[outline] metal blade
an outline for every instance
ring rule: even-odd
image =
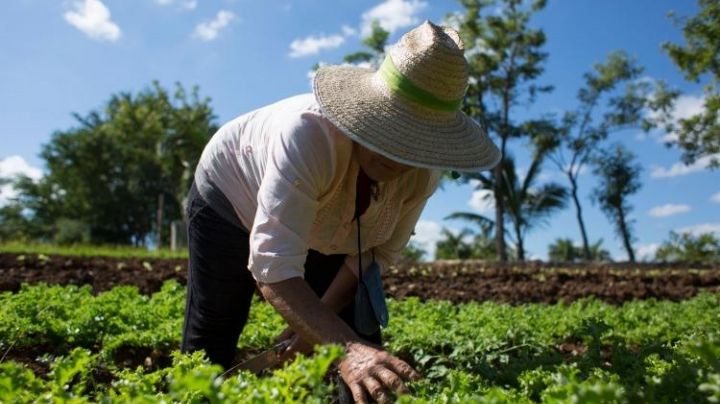
[[[290,345],[293,339],[289,339],[279,343],[273,347],[263,352],[232,367],[229,371],[233,371],[238,369],[243,370],[247,370],[257,374],[260,373],[266,369],[278,364],[280,356]]]

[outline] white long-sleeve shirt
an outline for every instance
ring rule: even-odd
[[[219,189],[230,202],[241,223],[250,231],[250,254],[248,267],[256,281],[270,283],[303,276],[307,250],[311,248],[325,254],[348,254],[345,263],[357,274],[357,221],[354,221],[356,182],[360,168],[357,157],[359,147],[324,117],[313,95],[309,93],[285,99],[240,116],[222,126],[210,141],[203,152],[195,174],[195,180],[201,193],[208,183]],[[408,241],[428,198],[439,185],[440,171],[413,168],[395,180],[379,183],[379,197],[372,201],[360,220],[364,267],[371,262],[370,250],[374,249],[376,259],[383,269],[398,259]]]

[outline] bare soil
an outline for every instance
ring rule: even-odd
[[[628,264],[610,263],[588,264],[550,264],[537,262],[501,264],[478,261],[440,261],[427,264],[403,264],[391,268],[383,274],[386,295],[399,299],[414,296],[423,299],[441,299],[459,303],[474,301],[495,301],[513,304],[571,302],[591,295],[611,304],[620,304],[629,300],[653,298],[677,301],[690,298],[702,291],[720,293],[720,267],[694,266],[692,270],[683,265],[667,264]],[[22,283],[34,284],[39,282],[64,285],[91,285],[94,294],[121,285],[135,285],[144,295],[156,292],[165,280],[174,279],[185,285],[187,277],[187,261],[183,259],[148,259],[0,253],[0,291],[18,292]]]

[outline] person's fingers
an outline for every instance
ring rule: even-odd
[[[347,383],[350,389],[353,397],[354,402],[357,404],[369,404],[364,390],[360,384],[354,382],[352,383]]]
[[[413,381],[421,379],[421,375],[405,362],[397,358],[390,356],[386,360],[392,370],[404,379]]]
[[[363,384],[372,397],[379,403],[388,403],[391,401],[389,396],[379,381],[373,377],[369,376],[362,380]]]
[[[375,377],[382,382],[382,384],[390,388],[394,391],[403,394],[407,394],[410,392],[399,376],[391,370],[384,367],[372,371],[371,375]]]

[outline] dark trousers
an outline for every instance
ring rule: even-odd
[[[186,307],[181,350],[185,352],[204,350],[210,361],[221,365],[227,369],[232,366],[239,337],[247,321],[256,283],[247,268],[249,253],[249,235],[247,230],[238,227],[216,213],[201,197],[194,184],[189,193],[187,215],[189,221],[188,228],[189,258]],[[305,280],[320,298],[327,289],[344,262],[345,254],[324,255],[314,250],[309,250],[305,264]],[[354,330],[354,307],[352,303],[338,314]],[[381,344],[381,336],[379,332],[374,335],[362,337],[372,343]]]

